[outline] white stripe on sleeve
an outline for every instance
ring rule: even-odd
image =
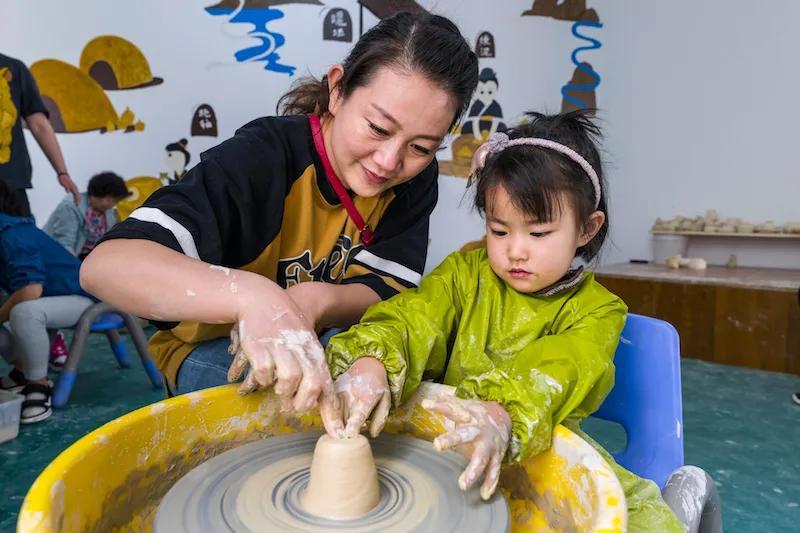
[[[167,215],[159,209],[148,207],[141,207],[134,210],[128,217],[143,221],[157,224],[171,232],[178,242],[186,256],[199,259],[199,255],[193,237],[189,231],[174,219]]]
[[[356,255],[354,259],[362,263],[387,273],[397,278],[401,279],[414,285],[419,285],[422,275],[398,263],[381,258],[362,248]]]

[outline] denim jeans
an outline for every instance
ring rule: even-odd
[[[180,366],[177,377],[177,389],[171,392],[175,394],[183,394],[194,391],[226,384],[228,369],[232,361],[232,356],[227,353],[230,342],[229,338],[219,338],[203,342],[194,349]],[[336,328],[332,328],[325,331],[320,336],[320,342],[324,348],[332,336],[343,330]]]

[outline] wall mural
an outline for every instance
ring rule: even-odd
[[[348,11],[342,8],[334,8],[326,13],[323,22],[323,40],[345,42],[352,42],[353,38],[353,24],[352,19]]]
[[[193,113],[190,129],[191,136],[199,136],[218,137],[218,132],[217,117],[213,108],[208,103],[203,103],[196,108]]]
[[[544,17],[562,21],[572,21],[572,35],[589,43],[574,49],[571,55],[572,62],[575,66],[571,79],[561,88],[562,102],[562,112],[597,107],[595,89],[600,85],[601,77],[588,62],[579,60],[578,55],[583,52],[600,48],[600,41],[581,32],[584,28],[603,28],[595,9],[587,9],[585,0],[534,0],[531,8],[521,13],[523,17],[531,16]],[[480,74],[480,79],[466,118],[453,133],[455,137],[450,146],[452,160],[439,160],[441,174],[459,177],[469,177],[470,163],[475,150],[496,131],[505,131],[507,125],[500,105],[496,98],[500,83],[495,72],[492,68],[482,68]],[[476,38],[475,53],[482,58],[496,58],[495,39],[489,31],[484,31]]]
[[[532,8],[523,12],[521,16],[533,16],[546,17],[564,21],[573,21],[572,34],[579,39],[587,41],[590,45],[577,47],[571,54],[571,59],[575,67],[571,80],[561,88],[562,100],[562,111],[567,111],[597,107],[595,90],[600,83],[601,77],[588,62],[580,62],[577,56],[580,52],[597,49],[601,47],[600,41],[580,33],[580,28],[602,28],[597,12],[593,9],[586,9],[586,0],[566,0],[559,3],[557,0],[534,0]]]
[[[284,36],[267,28],[268,23],[286,16],[283,11],[272,6],[291,4],[302,4],[323,5],[319,0],[222,0],[204,9],[213,16],[228,16],[228,23],[235,24],[248,24],[252,26],[246,37],[249,43],[252,39],[260,40],[260,44],[243,48],[234,54],[236,61],[241,63],[250,62],[264,62],[264,70],[293,75],[297,67],[284,64],[280,62],[280,56],[276,51],[287,42]]]
[[[454,133],[456,137],[451,144],[452,161],[439,161],[441,173],[458,177],[469,177],[471,159],[476,149],[487,140],[493,133],[506,131],[507,127],[504,121],[502,108],[496,98],[499,87],[499,82],[495,71],[490,68],[482,68],[479,74],[479,81],[466,117]]]
[[[164,163],[169,170],[160,173],[158,178],[150,176],[139,176],[126,180],[126,185],[131,195],[117,204],[117,212],[120,220],[124,220],[136,209],[141,206],[151,194],[162,187],[174,184],[181,180],[187,171],[191,156],[187,148],[188,140],[183,138],[178,141],[166,145]]]
[[[153,76],[147,58],[136,45],[119,36],[103,35],[90,40],[84,47],[80,57],[80,68],[59,59],[42,59],[31,65],[30,70],[35,78],[55,131],[59,133],[74,133],[97,131],[103,133],[116,131],[131,132],[144,130],[145,125],[128,107],[119,115],[104,91],[108,90],[126,90],[146,88],[161,84],[164,79]]]

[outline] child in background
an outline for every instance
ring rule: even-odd
[[[80,261],[37,227],[32,217],[22,216],[24,206],[11,188],[0,181],[0,286],[9,296],[0,306],[0,355],[15,366],[8,375],[0,378],[0,389],[21,393],[24,397],[20,422],[24,424],[42,421],[52,414],[51,404],[52,384],[47,380],[48,349],[51,344],[50,335],[55,329],[74,326],[93,301],[79,286]]]
[[[89,180],[87,192],[81,193],[77,205],[71,196],[65,197],[49,217],[43,230],[72,254],[82,261],[95,246],[100,239],[117,221],[115,205],[130,195],[123,179],[115,173],[106,171],[95,175]],[[63,334],[59,329],[55,335],[50,351],[50,369],[61,370],[66,362],[68,354]]]
[[[553,426],[563,423],[591,442],[613,466],[627,496],[629,531],[685,531],[661,498],[657,486],[619,467],[605,451],[581,432],[577,422],[596,410],[614,385],[614,355],[627,312],[625,304],[596,281],[593,274],[572,266],[574,259],[593,260],[605,240],[609,224],[600,157],[595,144],[600,132],[585,111],[552,116],[530,113],[530,123],[492,137],[473,157],[475,206],[486,217],[486,248],[450,254],[419,286],[369,308],[358,325],[332,338],[325,353],[346,413],[346,434],[355,435],[372,412],[370,431],[375,436],[382,429],[390,404],[397,406],[407,401],[423,379],[432,379],[456,387],[456,394],[425,402],[424,406],[454,421],[456,430],[436,437],[434,444],[441,450],[471,444],[471,460],[458,481],[464,491],[483,477],[481,496],[487,500],[497,488],[502,462],[521,461],[550,448]]]
[[[81,193],[78,205],[69,197],[64,198],[49,217],[43,229],[50,236],[58,242],[72,254],[82,260],[94,247],[100,239],[117,221],[115,210],[116,204],[130,195],[123,179],[113,172],[103,172],[91,177],[86,193]]]

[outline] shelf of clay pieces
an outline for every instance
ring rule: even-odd
[[[709,232],[687,231],[667,231],[651,230],[651,234],[656,235],[679,235],[688,236],[711,237],[720,237],[725,238],[729,237],[750,238],[767,238],[790,239],[800,239],[800,234],[788,233],[741,233],[731,232],[721,233]]]

